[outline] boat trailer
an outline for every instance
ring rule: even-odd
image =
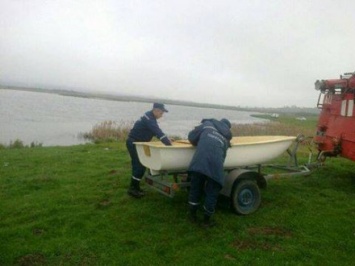
[[[225,173],[225,183],[220,193],[222,195],[230,198],[231,205],[237,214],[245,215],[253,213],[259,208],[261,201],[261,196],[260,189],[267,188],[267,180],[274,178],[285,177],[299,175],[307,175],[311,173],[310,169],[305,165],[299,165],[297,155],[298,147],[305,139],[303,135],[298,135],[294,143],[286,151],[289,157],[288,161],[285,165],[277,164],[261,164],[250,166],[224,169]],[[188,171],[170,171],[162,170],[160,171],[147,171],[145,175],[145,180],[147,185],[162,194],[171,198],[173,198],[176,192],[184,189],[188,190],[190,186]]]

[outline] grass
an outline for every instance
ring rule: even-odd
[[[130,161],[123,140],[109,143],[90,144],[67,147],[38,147],[19,149],[1,149],[0,155],[0,265],[228,265],[352,265],[355,260],[355,189],[354,162],[340,158],[328,159],[323,167],[317,169],[309,176],[298,176],[290,178],[277,178],[269,181],[267,190],[262,190],[262,203],[260,209],[252,215],[240,216],[233,214],[226,199],[220,199],[215,216],[218,227],[207,230],[191,224],[186,220],[187,204],[187,191],[180,191],[172,200],[148,189],[146,197],[138,200],[129,197],[126,193],[130,177]],[[303,146],[300,161],[307,161],[307,149]],[[290,119],[281,123],[294,124]]]

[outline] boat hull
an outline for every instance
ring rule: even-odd
[[[295,136],[249,136],[245,137],[234,137],[231,141],[231,146],[227,151],[227,155],[224,164],[224,168],[228,169],[266,163],[275,158],[276,158],[289,148],[292,143],[296,138]],[[190,163],[195,152],[195,147],[185,140],[173,142],[173,146],[166,146],[160,142],[135,142],[138,155],[140,162],[146,167],[154,171],[186,171]]]

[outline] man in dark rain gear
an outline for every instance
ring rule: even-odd
[[[155,136],[166,145],[171,145],[171,141],[162,131],[159,126],[156,120],[162,117],[164,112],[169,112],[165,108],[164,104],[158,103],[154,103],[152,110],[145,113],[140,119],[136,121],[128,136],[128,138],[126,142],[126,146],[129,152],[131,159],[132,170],[132,174],[130,186],[128,190],[128,194],[135,198],[139,198],[144,196],[144,192],[140,187],[140,182],[145,172],[146,168],[140,163],[135,145],[132,143],[137,142],[146,142],[150,141]]]
[[[218,195],[224,184],[224,175],[223,166],[227,150],[230,146],[230,141],[232,137],[231,129],[231,123],[226,118],[219,121],[215,119],[203,119],[200,125],[196,127],[189,133],[188,138],[192,145],[197,146],[196,151],[189,166],[188,172],[191,179],[191,185],[189,195],[190,218],[193,222],[197,222],[197,212],[203,192],[205,191],[204,210],[204,217],[203,224],[207,227],[215,225],[210,219],[210,218],[214,212],[217,201]]]

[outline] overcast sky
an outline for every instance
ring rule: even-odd
[[[178,0],[174,1],[164,0],[18,0],[0,0],[0,85],[19,84],[24,86],[50,88],[63,88],[84,91],[146,96],[219,104],[254,107],[279,107],[295,105],[301,107],[315,107],[319,92],[314,90],[314,83],[317,79],[338,78],[341,73],[355,71],[354,61],[355,55],[355,0],[299,0],[295,1],[279,0],[213,0]]]

